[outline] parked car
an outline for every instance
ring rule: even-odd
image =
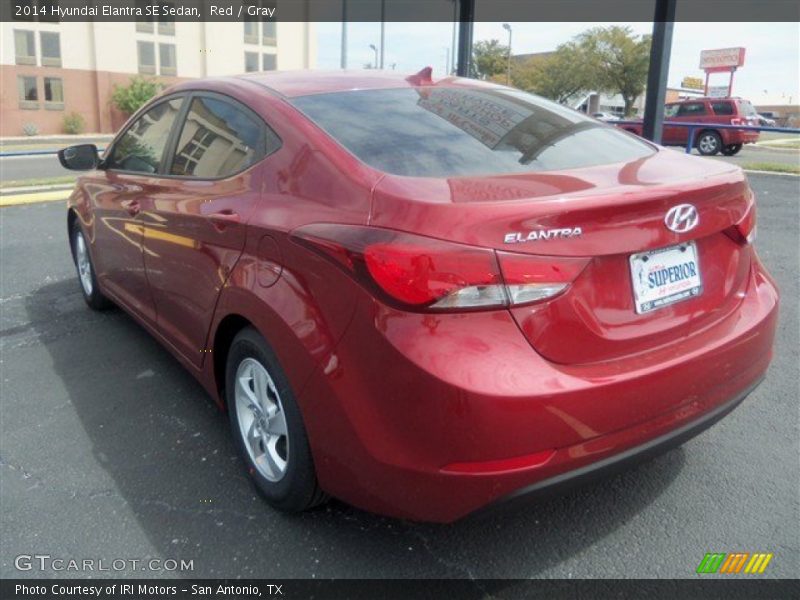
[[[776,120],[767,116],[762,114],[758,114],[757,116],[759,124],[764,127],[776,127]]]
[[[92,310],[120,306],[165,346],[227,411],[233,436],[248,474],[270,504],[286,511],[302,511],[334,496],[369,511],[416,520],[452,521],[481,508],[583,482],[684,442],[732,411],[761,380],[771,360],[779,294],[752,247],[756,221],[754,196],[741,169],[668,151],[547,100],[494,84],[450,77],[435,82],[428,69],[409,77],[389,73],[274,73],[181,82],[150,102],[129,120],[100,158],[92,145],[72,146],[58,153],[63,166],[84,171],[68,201],[66,221],[82,294]]]
[[[591,115],[594,118],[604,122],[608,122],[619,121],[620,117],[612,113],[604,112],[596,112]]]
[[[714,155],[720,153],[727,156],[736,155],[745,144],[754,143],[759,139],[759,131],[714,128],[716,124],[730,125],[759,126],[758,116],[750,102],[740,98],[697,98],[665,105],[664,121],[707,124],[707,127],[700,127],[695,130],[693,144],[701,155]],[[677,145],[684,146],[688,143],[689,127],[664,125],[662,140],[663,145]],[[619,126],[640,136],[642,132],[642,124],[626,124]]]

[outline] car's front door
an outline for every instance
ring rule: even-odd
[[[258,170],[252,166],[277,146],[275,137],[257,115],[229,97],[213,94],[195,93],[191,97],[169,153],[164,188],[144,210],[144,264],[157,312],[158,328],[172,345],[193,364],[200,366],[206,352],[205,343],[219,294],[244,247],[247,220],[261,197]]]
[[[697,102],[685,102],[679,105],[675,121],[689,123],[702,122],[707,115],[705,102],[699,101]],[[675,127],[675,143],[685,145],[689,138],[689,127]],[[695,129],[693,134],[696,136],[699,130]]]
[[[159,176],[170,138],[184,99],[182,96],[173,96],[156,104],[132,122],[113,144],[103,162],[104,178],[86,184],[93,206],[95,240],[95,259],[97,275],[111,295],[149,322],[156,322],[155,306],[149,291],[143,263],[143,232],[141,208],[162,190]]]

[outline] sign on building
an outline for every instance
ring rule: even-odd
[[[699,90],[703,90],[704,86],[703,78],[697,77],[690,77],[688,76],[683,78],[681,83],[681,87],[687,89]]]

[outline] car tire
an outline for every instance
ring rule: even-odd
[[[726,156],[733,156],[737,154],[742,148],[744,144],[729,144],[722,149],[722,154]]]
[[[722,150],[722,140],[720,135],[715,131],[707,130],[702,132],[697,136],[696,145],[698,151],[701,155],[708,156],[715,155]]]
[[[246,327],[235,336],[227,356],[225,386],[227,404],[231,427],[237,448],[258,491],[271,506],[286,512],[301,512],[323,503],[329,498],[319,487],[309,444],[301,413],[287,379],[274,353],[262,336],[253,327]]]
[[[97,281],[93,262],[85,235],[77,219],[72,224],[70,235],[70,241],[72,248],[73,259],[75,264],[79,282],[84,299],[87,305],[94,310],[102,311],[113,307],[113,303],[101,292]]]

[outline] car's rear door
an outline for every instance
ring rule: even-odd
[[[165,169],[166,184],[147,209],[144,237],[144,260],[147,277],[156,307],[158,328],[171,344],[193,364],[200,366],[204,357],[206,338],[218,297],[245,244],[246,222],[259,201],[261,183],[257,163],[280,144],[278,139],[255,113],[228,96],[204,92],[190,94],[172,143]]]
[[[134,120],[115,141],[103,161],[103,178],[86,182],[85,187],[91,200],[95,223],[94,230],[95,259],[97,274],[108,291],[128,308],[149,322],[156,323],[155,306],[149,291],[142,258],[143,222],[142,207],[148,204],[152,198],[160,194],[164,186],[160,176],[170,139],[184,100],[183,95],[173,95],[159,101]]]

